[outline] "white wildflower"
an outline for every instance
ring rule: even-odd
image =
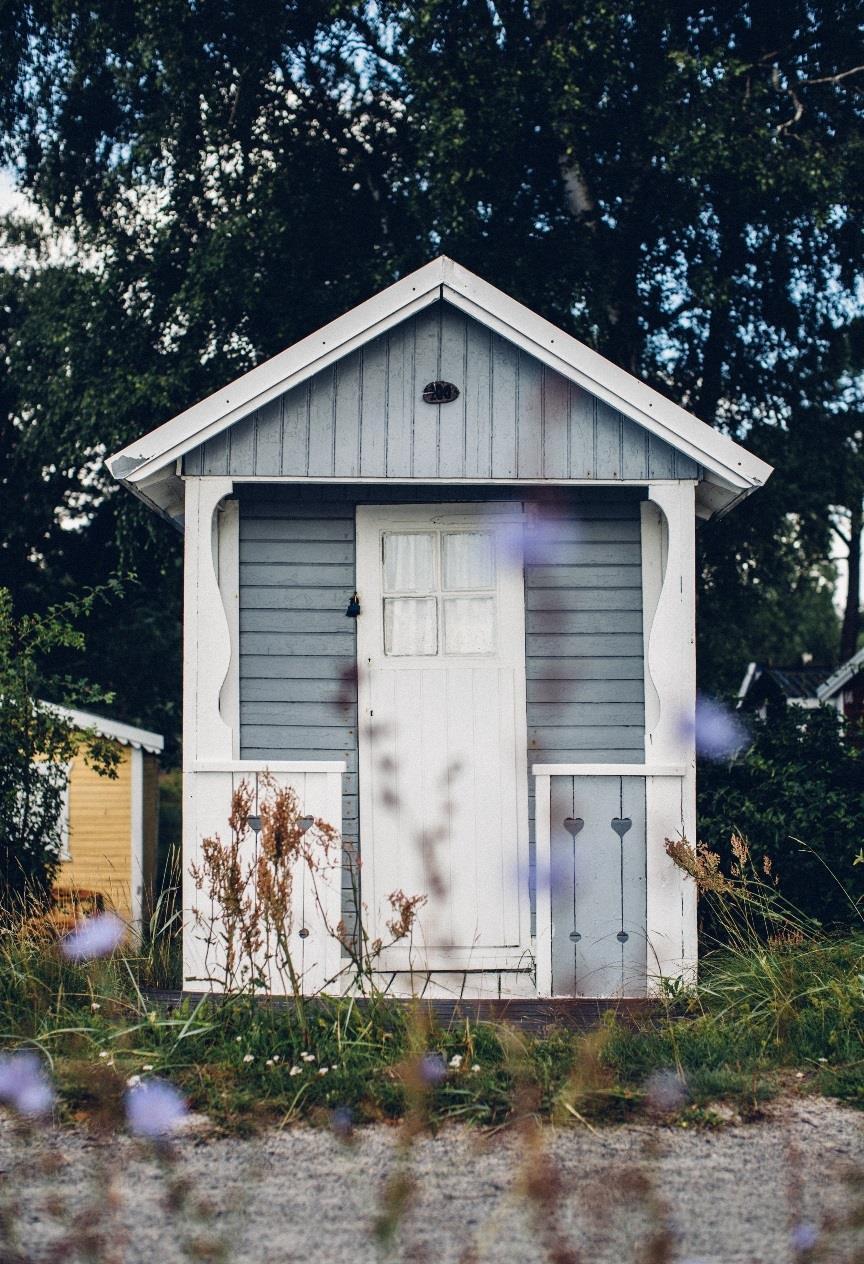
[[[307,1051],[303,1051],[300,1055],[302,1061],[307,1062],[307,1063],[316,1061],[316,1055]]]
[[[473,1073],[477,1073],[481,1071],[481,1066],[476,1063],[472,1065],[471,1070]]]
[[[292,1065],[288,1075],[292,1077],[302,1073],[302,1068],[296,1065]]]
[[[101,1009],[101,1004],[94,1001],[90,1004],[91,1011],[95,1013]]]
[[[330,1068],[326,1066],[319,1067],[317,1072],[318,1076],[323,1076],[328,1073]]]
[[[142,1080],[140,1075],[135,1074],[127,1078],[126,1083],[127,1087],[134,1088],[141,1084]]]
[[[246,1053],[242,1059],[243,1063],[248,1064],[254,1062],[254,1056],[250,1053]]]
[[[152,1064],[145,1064],[141,1067],[143,1072],[152,1072],[154,1068]]]
[[[456,1069],[460,1069],[463,1059],[462,1055],[455,1054],[451,1058],[449,1062],[449,1067]]]
[[[108,1050],[101,1050],[98,1055],[100,1059],[107,1059],[111,1056]]]

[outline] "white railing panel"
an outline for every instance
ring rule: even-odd
[[[289,761],[266,764],[255,761],[229,760],[191,765],[184,775],[184,989],[192,991],[223,991],[248,986],[252,971],[267,984],[259,990],[283,996],[297,988],[306,997],[337,986],[341,951],[335,932],[341,918],[341,784],[345,763]],[[270,941],[250,964],[247,958],[231,977],[226,967],[224,911],[209,897],[207,881],[196,883],[192,870],[202,870],[204,858],[203,840],[217,836],[225,844],[233,838],[229,822],[233,794],[244,782],[254,794],[249,817],[260,817],[260,803],[272,798],[275,787],[292,789],[299,800],[299,814],[326,822],[338,835],[326,852],[312,829],[304,844],[312,863],[302,854],[293,864],[290,909],[285,926],[270,930]],[[260,834],[249,828],[242,839],[238,859],[246,882],[245,895],[255,907],[256,898],[252,871],[260,852]]]

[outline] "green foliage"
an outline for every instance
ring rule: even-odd
[[[44,893],[58,864],[61,840],[61,816],[69,762],[78,755],[103,775],[111,775],[118,759],[116,746],[92,731],[80,731],[51,701],[88,705],[111,698],[83,681],[57,677],[49,671],[49,659],[59,650],[83,650],[84,640],[77,621],[88,614],[105,591],[117,593],[115,582],[102,592],[90,591],[77,601],[52,607],[44,614],[15,618],[10,592],[0,587],[0,909]]]
[[[700,989],[632,1024],[609,1020],[590,1033],[555,1029],[533,1036],[502,1025],[456,1020],[447,1027],[431,1024],[425,1009],[386,1000],[318,999],[302,1011],[292,1003],[269,1003],[247,994],[170,1006],[148,998],[146,987],[158,981],[166,953],[157,940],[172,937],[169,918],[141,956],[132,950],[89,965],[70,962],[44,941],[6,929],[0,936],[0,1018],[6,1047],[36,1046],[50,1059],[68,1113],[101,1109],[105,1098],[119,1098],[128,1076],[152,1073],[169,1078],[187,1093],[192,1104],[226,1129],[243,1132],[270,1122],[330,1122],[337,1110],[357,1123],[405,1116],[430,1126],[453,1118],[491,1126],[535,1116],[573,1123],[622,1119],[646,1107],[654,1112],[650,1077],[656,1072],[676,1075],[686,1087],[686,1098],[666,1111],[683,1126],[716,1123],[711,1104],[727,1098],[746,1114],[791,1082],[803,1091],[818,1090],[864,1103],[860,1050],[864,1034],[864,938],[814,939],[806,944],[752,944],[740,950],[712,954],[703,965]],[[431,1055],[439,1069],[433,1077],[423,1076],[424,1060]]]
[[[771,710],[766,719],[751,719],[752,745],[729,763],[701,764],[698,781],[698,813],[700,838],[728,864],[734,862],[730,841],[733,833],[745,837],[758,870],[764,872],[766,859],[782,896],[804,914],[824,924],[859,925],[864,894],[861,869],[853,866],[864,835],[864,757],[861,746],[849,739],[842,719],[831,707],[811,710],[782,706]]]

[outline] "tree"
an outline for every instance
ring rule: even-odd
[[[91,731],[81,731],[62,710],[51,703],[59,700],[90,704],[111,700],[109,696],[79,680],[58,677],[49,670],[48,661],[54,651],[70,648],[83,649],[83,636],[75,621],[90,612],[102,594],[92,590],[78,601],[50,608],[44,615],[15,618],[9,591],[0,587],[0,909],[9,910],[46,893],[60,860],[61,820],[68,765],[79,754],[101,774],[112,776],[119,757],[115,745]]]
[[[793,626],[808,619],[823,647],[838,631],[825,591],[835,495],[825,468],[833,461],[803,387],[804,353],[831,329],[839,339],[859,309],[861,206],[864,187],[859,6],[847,0],[830,6],[799,0],[778,6],[657,0],[428,0],[414,5],[284,4],[281,0],[78,4],[13,0],[4,11],[0,115],[7,159],[75,257],[13,278],[7,289],[14,447],[28,469],[69,472],[39,489],[34,520],[21,530],[21,555],[32,557],[33,525],[58,493],[98,506],[112,495],[97,456],[165,418],[443,249],[781,466],[767,490],[703,534],[702,683],[729,688],[746,658],[800,643]],[[715,630],[731,613],[739,636],[735,664]],[[125,529],[131,505],[105,511],[127,541],[154,539]],[[154,611],[177,574],[168,566],[153,582]],[[16,584],[34,579],[26,560]]]
[[[855,867],[864,828],[864,805],[861,794],[863,753],[837,712],[827,706],[807,711],[780,702],[765,719],[751,719],[752,745],[729,763],[707,764],[700,771],[698,794],[700,840],[722,856],[726,867],[735,862],[730,842],[733,833],[746,838],[758,869],[777,881],[780,893],[801,911],[826,925],[859,926],[864,904],[860,867]]]

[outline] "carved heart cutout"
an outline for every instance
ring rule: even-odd
[[[632,820],[629,818],[613,818],[611,822],[611,827],[616,834],[622,839],[627,832],[632,828]]]
[[[563,820],[563,825],[566,830],[574,840],[584,827],[584,822],[583,818],[575,817],[568,817]]]

